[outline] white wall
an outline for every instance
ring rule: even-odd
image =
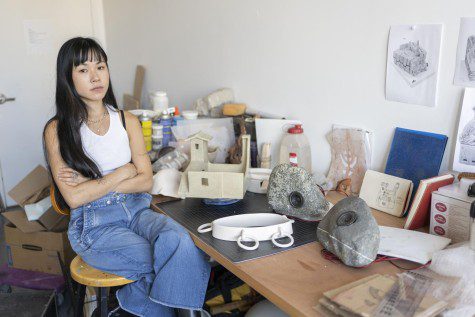
[[[10,205],[16,204],[10,197],[5,198],[5,194],[34,168],[39,164],[44,164],[44,158],[42,144],[42,133],[45,122],[54,114],[54,104],[56,81],[56,59],[60,46],[67,40],[76,36],[97,36],[100,40],[105,37],[95,30],[93,23],[98,25],[97,29],[104,28],[104,22],[100,18],[103,14],[95,7],[102,6],[102,0],[45,0],[41,1],[33,0],[0,0],[0,93],[17,99],[13,102],[9,102],[0,106],[0,158],[4,184],[0,178],[0,192],[3,201]],[[49,40],[46,51],[36,54],[29,54],[24,27],[24,21],[35,21],[53,26],[47,33]]]
[[[326,173],[330,163],[330,148],[324,137],[334,123],[363,127],[374,132],[375,145],[373,157],[373,168],[380,170],[384,168],[394,128],[398,126],[445,134],[450,138],[442,169],[447,169],[452,156],[461,98],[463,89],[452,85],[460,16],[475,16],[475,2],[471,0],[405,0],[395,1],[357,0],[296,0],[292,1],[272,0],[151,0],[145,1],[103,0],[108,48],[116,94],[121,98],[124,92],[132,93],[135,65],[142,64],[146,67],[146,90],[167,90],[173,105],[191,107],[193,100],[221,87],[233,87],[238,100],[265,111],[303,120],[305,131],[312,145],[313,165],[317,171]],[[438,105],[434,108],[386,101],[384,95],[388,32],[391,24],[444,23],[441,58]]]

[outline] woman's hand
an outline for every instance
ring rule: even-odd
[[[83,176],[83,175],[76,171],[71,168],[62,166],[64,167],[61,167],[57,175],[59,180],[70,186],[76,186],[80,184],[89,180],[91,180],[88,178]]]

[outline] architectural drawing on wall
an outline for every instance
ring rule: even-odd
[[[475,172],[475,88],[466,88],[464,95],[459,124],[453,163],[453,170],[459,172]]]
[[[393,52],[393,56],[394,64],[401,75],[410,87],[413,87],[420,83],[434,74],[434,67],[429,68],[429,64],[427,61],[427,53],[425,49],[421,47],[419,41],[415,42],[410,41],[401,45],[398,49]]]
[[[435,106],[436,102],[439,58],[442,32],[442,25],[402,25],[391,27],[388,45],[387,74],[386,81],[386,99],[400,102],[430,106]]]
[[[467,41],[467,45],[465,59],[465,64],[467,71],[468,75],[468,79],[471,81],[475,81],[475,36],[470,36]]]
[[[464,86],[475,87],[475,18],[462,18],[460,22],[460,27],[458,44],[454,80],[454,84]]]
[[[378,206],[390,209],[394,209],[396,205],[396,195],[400,185],[399,183],[394,184],[391,188],[389,185],[389,183],[385,182],[381,182],[380,186],[380,190],[377,199],[377,204]]]
[[[393,53],[394,63],[407,73],[413,76],[416,76],[421,73],[426,71],[428,66],[426,59],[427,54],[425,50],[421,47],[419,42],[410,42],[403,44]]]

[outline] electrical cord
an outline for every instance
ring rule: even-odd
[[[393,261],[397,260],[401,260],[401,258],[381,255],[377,255],[376,259],[371,263],[365,266],[359,267],[357,268],[365,268],[370,266],[375,263],[385,262],[387,261],[394,266],[400,269],[407,271],[411,271],[420,269],[426,267],[431,264],[430,263],[429,261],[428,263],[415,268],[405,268],[398,265],[393,262]],[[342,261],[335,255],[329,251],[325,249],[322,249],[321,252],[322,257],[332,262],[333,263],[342,263]]]

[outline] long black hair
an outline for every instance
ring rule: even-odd
[[[57,121],[57,135],[59,143],[60,154],[67,165],[84,176],[93,179],[101,178],[102,174],[96,163],[91,158],[87,156],[83,149],[80,131],[81,124],[86,122],[88,117],[87,106],[81,98],[75,88],[72,77],[73,68],[87,61],[98,61],[108,63],[107,55],[100,45],[94,40],[90,38],[77,37],[69,40],[63,44],[59,51],[57,59],[57,75],[55,101],[56,107],[56,114],[46,124],[43,133],[43,145],[46,162],[49,170],[51,172],[45,144],[45,135],[46,127],[53,121]],[[112,85],[109,81],[109,86],[107,91],[103,100],[104,103],[118,109],[116,100],[113,92]],[[66,207],[67,205],[54,182],[56,197],[60,207]]]

